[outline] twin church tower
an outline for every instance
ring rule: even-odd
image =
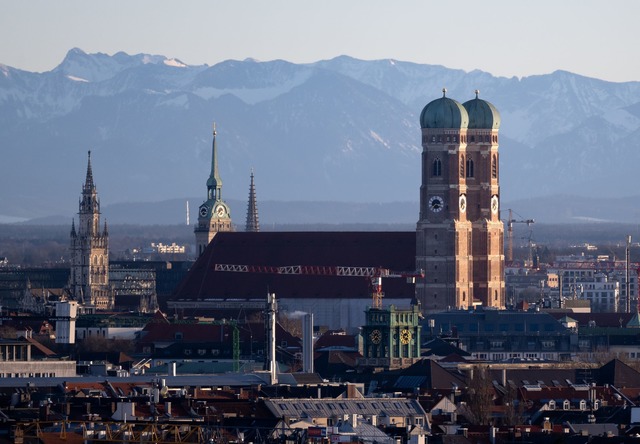
[[[449,308],[468,308],[478,303],[486,307],[505,308],[504,257],[504,227],[499,215],[500,203],[498,141],[500,116],[495,106],[477,97],[462,104],[446,96],[444,89],[443,96],[425,105],[420,117],[422,136],[422,178],[420,190],[420,209],[416,240],[416,268],[424,270],[425,278],[416,283],[416,295],[424,311],[440,311]]]

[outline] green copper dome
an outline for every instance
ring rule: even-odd
[[[443,89],[443,97],[439,99],[434,100],[426,105],[422,111],[420,118],[420,123],[422,128],[467,128],[469,119],[467,111],[463,105],[456,101],[446,97],[446,89]]]
[[[501,122],[500,115],[496,108],[490,103],[477,97],[480,91],[476,90],[476,98],[468,101],[463,104],[464,108],[467,110],[469,118],[469,122],[468,129],[499,129],[500,123]]]

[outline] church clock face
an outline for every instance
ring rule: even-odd
[[[382,336],[380,330],[376,330],[378,329],[374,330],[370,333],[370,339],[373,344],[379,344],[381,341]]]
[[[444,206],[444,201],[442,197],[438,196],[432,196],[429,200],[429,209],[435,213],[441,212]]]
[[[499,205],[499,200],[497,195],[493,195],[491,199],[491,210],[493,214],[497,214],[498,213]]]
[[[206,217],[208,213],[208,209],[207,206],[201,206],[199,212],[200,216],[202,217]]]
[[[411,340],[412,336],[411,332],[407,329],[403,329],[400,335],[400,340],[402,344],[408,344]]]
[[[218,205],[215,211],[218,217],[222,217],[224,216],[226,212],[224,206],[220,205]]]
[[[459,206],[460,212],[465,213],[467,204],[466,197],[463,193],[459,198]]]

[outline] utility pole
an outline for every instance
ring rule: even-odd
[[[630,280],[630,253],[631,239],[631,235],[627,236],[626,252],[626,256],[625,258],[626,262],[625,267],[626,265],[626,278],[625,282],[626,302],[626,313],[631,313],[631,303]]]

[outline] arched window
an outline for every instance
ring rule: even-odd
[[[468,158],[466,162],[466,177],[469,178],[473,178],[474,176],[474,163],[472,159],[470,158]]]
[[[440,159],[441,158],[437,158],[433,161],[433,165],[432,174],[433,176],[438,177],[442,175],[442,163]]]
[[[461,156],[460,163],[460,177],[463,178],[465,177],[465,160],[464,156]]]
[[[494,154],[492,157],[491,173],[493,179],[497,179],[498,170],[497,167],[497,156]]]

